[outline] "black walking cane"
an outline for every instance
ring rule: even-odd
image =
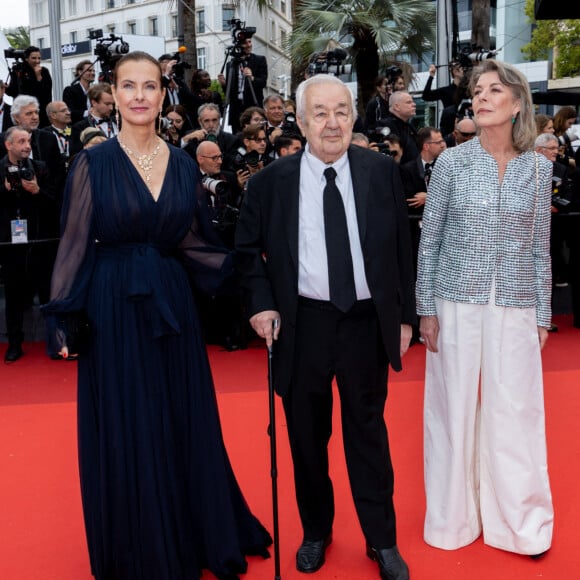
[[[268,360],[268,378],[269,400],[269,421],[268,432],[270,439],[271,476],[272,484],[273,520],[274,550],[275,580],[281,580],[280,569],[279,532],[278,511],[277,471],[276,435],[275,412],[275,395],[273,383],[272,363],[273,353],[273,345],[267,346]],[[277,329],[279,325],[279,320],[275,319],[272,324],[273,331]]]

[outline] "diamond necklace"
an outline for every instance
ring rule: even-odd
[[[151,187],[150,182],[151,178],[151,174],[153,167],[153,163],[157,155],[159,154],[161,146],[161,141],[157,137],[157,145],[150,154],[136,155],[128,146],[124,144],[118,136],[116,136],[121,147],[130,157],[134,157],[138,166],[143,172],[145,176],[145,181],[148,188],[151,192]]]

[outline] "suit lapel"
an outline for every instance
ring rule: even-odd
[[[353,187],[360,240],[362,245],[365,239],[367,227],[367,218],[368,198],[370,190],[370,176],[371,168],[368,162],[368,156],[364,155],[360,155],[355,146],[350,146],[348,152],[351,176]]]
[[[298,271],[298,242],[299,196],[300,165],[302,154],[300,154],[287,163],[283,171],[279,173],[278,189],[277,193],[280,197],[281,204],[284,211],[284,222],[286,230],[286,237],[288,242],[290,254],[297,273]]]

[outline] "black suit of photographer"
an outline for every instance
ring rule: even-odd
[[[263,107],[263,91],[267,82],[268,71],[266,58],[252,53],[242,58],[234,58],[229,62],[227,67],[226,82],[230,84],[229,94],[226,98],[229,102],[229,121],[232,128],[234,134],[240,130],[239,118],[242,112],[247,108],[251,106]],[[241,100],[239,97],[239,88],[242,69],[248,67],[252,72],[253,80],[244,75],[243,94]]]
[[[31,306],[33,298],[37,293],[41,304],[49,301],[52,269],[57,250],[59,230],[59,206],[57,193],[53,186],[45,164],[41,161],[27,160],[27,164],[34,172],[40,191],[36,194],[32,194],[20,187],[6,188],[5,179],[10,163],[7,155],[0,160],[0,262],[4,278],[6,324],[9,345],[20,346],[24,338],[23,327],[24,313]],[[29,243],[12,244],[11,221],[17,219],[27,220],[27,235]],[[30,243],[36,240],[53,240],[37,243]]]
[[[39,112],[40,120],[39,127],[47,127],[50,123],[46,111],[46,107],[52,100],[52,78],[47,68],[41,67],[41,79],[37,80],[36,75],[33,69],[28,63],[24,61],[18,65],[17,70],[11,70],[10,83],[6,90],[6,94],[14,98],[20,95],[28,95],[36,97],[39,102]]]

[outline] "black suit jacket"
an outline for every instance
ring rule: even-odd
[[[419,157],[400,166],[401,176],[403,184],[405,197],[408,199],[412,197],[417,193],[427,191],[427,186],[425,180],[425,169],[420,155]],[[408,209],[409,213],[422,215],[424,206],[417,208],[409,207]]]
[[[85,117],[85,113],[88,109],[87,95],[85,93],[80,83],[76,82],[64,88],[62,100],[67,104],[71,112],[72,124],[79,122]]]
[[[3,103],[3,116],[2,127],[0,127],[0,132],[4,132],[14,124],[11,117],[11,106],[6,103]]]
[[[236,260],[249,317],[264,310],[277,310],[281,313],[282,325],[273,362],[275,387],[279,394],[286,395],[292,376],[295,347],[295,330],[298,302],[298,222],[300,167],[302,151],[292,156],[281,158],[252,177],[242,205],[236,232]],[[392,159],[370,150],[353,146],[348,151],[366,279],[377,311],[385,352],[394,370],[401,370],[400,347],[400,327],[401,323],[416,324],[413,267],[407,214],[398,167]]]

